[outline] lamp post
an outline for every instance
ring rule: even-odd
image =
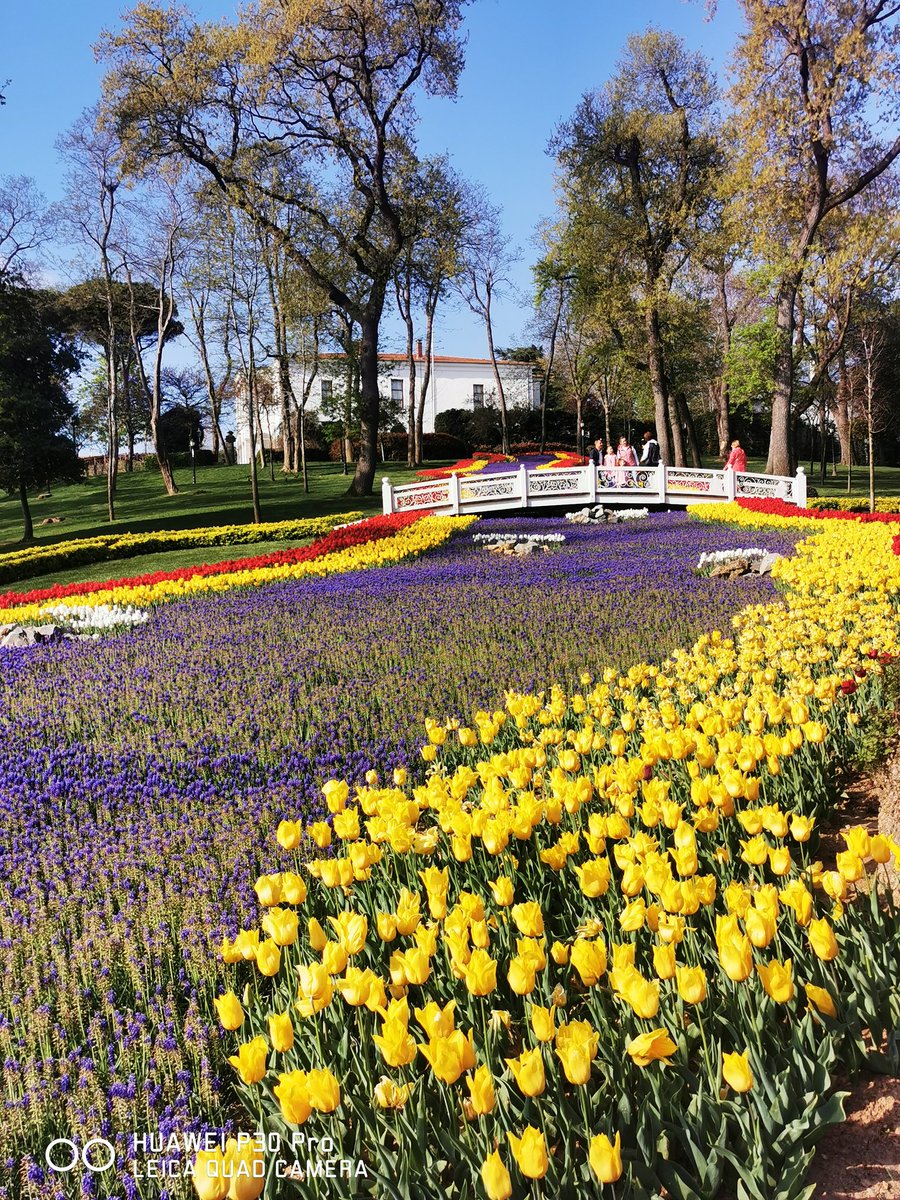
[[[192,431],[190,438],[190,448],[192,475],[192,484],[196,487],[196,455],[197,443],[195,434]]]

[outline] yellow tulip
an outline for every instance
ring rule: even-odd
[[[588,941],[579,937],[573,944],[570,954],[570,962],[576,970],[585,986],[593,986],[605,972],[607,965],[605,945],[599,939],[595,941]]]
[[[514,905],[511,909],[511,914],[513,921],[521,934],[531,937],[540,937],[544,931],[543,915],[540,906],[537,902],[531,901]]]
[[[315,952],[320,953],[324,950],[328,940],[324,929],[316,918],[310,918],[307,926],[310,945]]]
[[[807,983],[805,989],[810,1008],[814,1007],[821,1013],[835,1019],[838,1013],[832,997],[826,989]]]
[[[839,949],[833,929],[826,918],[811,920],[807,930],[811,947],[818,958],[824,961],[831,961],[839,955]]]
[[[685,1003],[695,1005],[700,1003],[706,999],[707,991],[707,981],[705,973],[702,967],[679,966],[677,970],[677,988],[680,996]]]
[[[536,984],[537,967],[532,959],[517,955],[510,960],[507,977],[510,988],[518,995],[527,995],[533,990]]]
[[[548,1008],[532,1004],[530,1008],[530,1022],[533,1033],[537,1040],[544,1043],[552,1041],[556,1033],[555,1020],[555,1010],[554,1005]]]
[[[540,1048],[536,1048],[521,1053],[518,1057],[504,1060],[512,1073],[521,1092],[526,1096],[533,1097],[543,1093],[546,1081],[542,1056]]]
[[[257,1036],[251,1042],[240,1044],[237,1055],[229,1057],[228,1061],[235,1069],[244,1083],[248,1085],[255,1085],[265,1076],[268,1056],[268,1047],[265,1037]]]
[[[434,1001],[430,1001],[422,1008],[414,1009],[416,1019],[430,1039],[449,1036],[455,1028],[454,1012],[456,1004],[456,1000],[451,1000],[442,1008]]]
[[[495,1090],[492,1076],[488,1066],[482,1065],[475,1071],[474,1075],[466,1075],[466,1082],[470,1095],[473,1113],[478,1116],[489,1114],[493,1110],[496,1100]]]
[[[264,907],[269,907],[280,904],[282,897],[282,889],[280,873],[271,875],[263,876],[257,879],[254,885],[254,890],[260,903]]]
[[[281,847],[286,850],[291,850],[295,849],[300,845],[303,829],[301,822],[297,821],[282,820],[279,824],[276,831],[276,839]]]
[[[674,946],[666,945],[658,945],[653,947],[653,963],[656,974],[663,981],[674,977],[676,972],[676,954]]]
[[[340,1103],[340,1088],[337,1080],[329,1069],[312,1069],[307,1074],[306,1085],[311,1107],[323,1113],[329,1113],[334,1111]]]
[[[274,1050],[280,1053],[286,1053],[292,1048],[294,1040],[294,1031],[289,1012],[269,1014],[267,1021],[269,1034]]]
[[[512,1184],[510,1175],[500,1156],[499,1151],[495,1151],[490,1154],[481,1166],[480,1173],[485,1192],[488,1200],[508,1200],[512,1193]]]
[[[786,1003],[794,997],[794,985],[792,975],[792,962],[788,958],[783,964],[776,959],[767,964],[758,964],[757,969],[765,990],[772,1000],[778,1003]]]
[[[750,1090],[754,1084],[754,1078],[748,1062],[748,1053],[723,1053],[722,1068],[724,1080],[735,1092],[744,1093]]]
[[[393,941],[397,935],[397,925],[395,916],[392,914],[378,913],[376,919],[376,926],[378,935],[381,940],[385,942]]]
[[[555,1051],[563,1067],[564,1073],[569,1082],[576,1085],[582,1085],[588,1082],[591,1072],[591,1064],[596,1057],[599,1039],[599,1035],[587,1021],[573,1021],[560,1026],[557,1033]]]
[[[333,815],[342,812],[345,806],[349,793],[349,785],[344,781],[330,780],[321,787],[329,810]]]
[[[411,934],[420,921],[420,895],[403,887],[396,910],[396,927],[399,934],[405,936]]]
[[[529,1124],[520,1138],[511,1133],[507,1133],[513,1155],[523,1175],[530,1179],[541,1179],[546,1174],[549,1164],[543,1133]]]
[[[228,1165],[229,1186],[226,1200],[257,1200],[265,1187],[266,1165],[264,1156],[260,1148],[251,1141],[239,1142],[233,1138],[229,1138],[226,1143],[225,1155]]]
[[[261,974],[267,977],[274,977],[280,969],[281,956],[279,947],[274,940],[268,939],[258,947],[256,958],[256,965]]]
[[[372,1040],[380,1051],[387,1065],[393,1067],[398,1067],[406,1065],[414,1059],[416,1054],[416,1044],[409,1034],[407,1026],[404,1022],[397,1020],[386,1020],[382,1026],[381,1033],[372,1035]]]
[[[398,1110],[403,1108],[408,1101],[412,1088],[412,1084],[397,1085],[388,1076],[383,1076],[374,1089],[374,1100],[378,1107]]]
[[[219,1147],[209,1151],[200,1151],[196,1154],[193,1167],[193,1184],[199,1200],[226,1200],[231,1182],[228,1176],[228,1164],[223,1152]]]
[[[621,1177],[623,1170],[621,1151],[621,1135],[618,1131],[613,1142],[604,1134],[598,1134],[591,1138],[589,1145],[589,1161],[592,1169],[599,1180],[603,1184],[614,1183]]]
[[[366,944],[368,928],[368,921],[365,916],[351,911],[344,911],[336,917],[328,917],[334,929],[339,943],[345,950],[347,954],[352,956],[361,952]]]
[[[478,948],[472,952],[468,962],[463,969],[463,977],[468,991],[474,996],[486,996],[495,990],[497,985],[497,962],[489,955],[485,949]]]
[[[294,905],[302,904],[307,895],[307,888],[303,879],[294,872],[282,872],[280,877],[283,897],[284,902]]]
[[[266,914],[261,922],[262,929],[267,933],[278,946],[287,946],[296,941],[298,928],[298,919],[296,914],[291,910],[273,906]]]
[[[494,880],[489,882],[495,903],[500,906],[505,907],[513,904],[514,892],[512,881],[507,877],[501,876]]]
[[[333,984],[323,963],[302,964],[298,969],[298,998],[294,1006],[302,1017],[309,1017],[327,1007],[333,998]]]
[[[314,842],[319,849],[325,849],[330,846],[332,838],[331,827],[327,822],[316,822],[307,827],[307,834]]]
[[[454,1030],[449,1036],[433,1039],[427,1044],[420,1044],[418,1048],[431,1066],[435,1075],[446,1084],[453,1085],[464,1072],[475,1065],[474,1051],[471,1030],[467,1036],[460,1030]]]
[[[346,949],[341,943],[334,941],[327,941],[322,953],[322,963],[329,975],[334,976],[340,974],[345,970],[348,960],[348,954]]]
[[[669,1035],[666,1029],[661,1027],[641,1034],[630,1041],[626,1047],[626,1051],[638,1067],[646,1067],[652,1062],[659,1060],[668,1061],[671,1055],[676,1052],[677,1047]]]
[[[273,1090],[284,1120],[291,1125],[301,1125],[308,1119],[312,1110],[307,1087],[307,1073],[301,1070],[296,1070],[279,1075],[279,1081]]]
[[[232,990],[213,1000],[222,1027],[228,1031],[236,1031],[244,1021],[244,1011],[236,995]]]

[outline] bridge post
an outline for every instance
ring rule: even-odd
[[[725,495],[726,500],[733,502],[736,498],[736,471],[732,468],[728,467],[723,470],[723,476]]]
[[[588,472],[589,476],[588,485],[588,492],[591,505],[595,505],[597,501],[597,468],[593,463],[589,463],[589,465],[585,468]]]
[[[796,505],[802,508],[808,508],[807,483],[807,478],[803,467],[798,465],[794,482],[793,493]]]
[[[524,462],[519,469],[519,480],[521,507],[526,508],[529,506],[528,495],[528,472]]]
[[[667,503],[667,469],[665,464],[660,462],[656,468],[657,478],[657,490],[659,493],[659,502],[663,504]]]
[[[450,475],[448,482],[448,498],[450,506],[451,515],[456,516],[460,515],[460,508],[461,500],[459,475],[455,472]]]
[[[383,476],[381,485],[383,506],[383,515],[391,515],[394,511],[394,503],[393,486],[388,476]]]

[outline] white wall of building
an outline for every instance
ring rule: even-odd
[[[497,406],[496,387],[490,360],[447,356],[434,356],[424,412],[423,432],[434,432],[437,414],[452,409],[471,410],[479,406]],[[533,363],[502,362],[499,368],[508,407],[540,407],[540,381],[535,375]],[[394,393],[402,397],[404,415],[409,407],[409,365],[405,355],[387,354],[380,356],[380,393],[387,401]],[[344,358],[340,355],[324,355],[320,358],[318,375],[312,386],[307,411],[319,413],[323,395],[330,385],[335,395],[344,394]],[[249,462],[249,442],[245,406],[238,398],[236,421],[236,447],[238,463]],[[280,441],[280,414],[277,409],[268,413],[273,442]],[[296,366],[291,368],[295,394],[302,394],[302,368]],[[417,390],[424,374],[425,360],[417,357]],[[269,431],[264,417],[263,434],[266,446],[269,442]]]

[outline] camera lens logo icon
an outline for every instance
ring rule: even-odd
[[[81,1166],[85,1170],[91,1173],[102,1173],[114,1166],[116,1153],[114,1145],[105,1138],[95,1137],[88,1140],[80,1150],[78,1146],[73,1140],[66,1138],[58,1138],[49,1143],[45,1150],[45,1160],[49,1169],[54,1173],[67,1174]]]

